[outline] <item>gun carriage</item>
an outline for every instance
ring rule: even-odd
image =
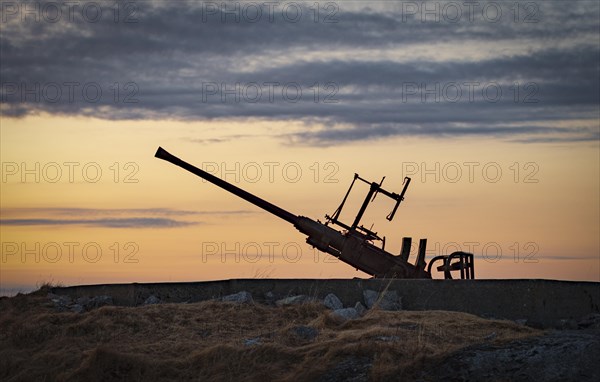
[[[381,237],[375,232],[359,224],[369,204],[379,193],[397,202],[385,219],[392,221],[403,199],[412,179],[405,177],[401,194],[388,191],[382,188],[383,178],[380,183],[370,182],[355,174],[352,182],[340,205],[331,216],[325,214],[326,222],[322,223],[304,216],[296,215],[219,178],[180,159],[159,147],[155,156],[180,167],[251,203],[276,216],[290,223],[299,231],[307,236],[306,242],[321,251],[327,253],[352,266],[376,278],[431,278],[431,273],[434,263],[442,263],[435,269],[443,274],[446,279],[452,279],[452,272],[459,272],[462,279],[474,279],[473,255],[465,252],[455,252],[449,255],[436,256],[427,264],[425,258],[427,239],[420,239],[417,257],[414,264],[409,262],[409,258],[412,241],[410,237],[403,238],[401,250],[397,256],[385,250],[385,237]],[[369,186],[369,190],[352,224],[343,223],[339,219],[341,212],[356,181],[366,182]],[[342,227],[342,231],[333,228],[332,226]],[[381,242],[381,247],[375,245],[375,242]]]

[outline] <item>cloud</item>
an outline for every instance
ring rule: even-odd
[[[127,215],[132,214],[151,215],[174,216],[205,215],[219,215],[242,214],[252,214],[256,211],[244,210],[204,210],[200,211],[186,210],[181,210],[166,208],[131,208],[109,209],[75,208],[68,207],[36,208],[26,208],[4,208],[0,210],[0,213],[4,215],[9,214],[48,214],[65,216],[85,216],[108,215]]]
[[[449,137],[455,138],[485,136],[502,138],[509,137],[518,142],[525,143],[575,142],[588,141],[594,141],[600,139],[600,134],[592,128],[583,127],[571,128],[562,128],[550,126],[512,125],[504,125],[491,123],[483,127],[477,124],[459,125],[434,123],[426,126],[407,124],[388,124],[364,126],[355,126],[350,128],[322,129],[289,134],[286,139],[295,144],[321,145],[326,146],[342,142],[350,142],[379,139],[396,136],[418,136],[443,139]]]
[[[7,226],[78,226],[112,228],[177,228],[200,224],[205,222],[173,219],[194,216],[229,215],[243,215],[256,213],[257,211],[236,210],[228,211],[224,210],[202,211],[179,210],[166,208],[106,209],[74,208],[55,207],[51,208],[5,208],[0,211],[1,216],[0,225]]]
[[[175,228],[198,224],[197,222],[187,222],[164,218],[107,218],[105,219],[71,219],[67,220],[49,219],[12,219],[0,220],[0,225],[9,226],[59,226],[72,225],[92,227],[115,228]]]
[[[253,138],[262,136],[264,135],[250,134],[232,134],[234,135],[223,136],[219,138],[209,138],[205,139],[199,138],[193,138],[187,137],[181,139],[183,140],[195,143],[204,144],[225,143],[231,141],[248,138]]]
[[[98,22],[69,22],[65,13],[60,22],[22,22],[20,15],[7,12],[0,39],[2,87],[0,108],[4,116],[20,117],[43,111],[60,115],[85,115],[110,119],[248,120],[303,121],[307,127],[290,139],[289,131],[272,132],[290,144],[322,145],[397,136],[437,136],[443,139],[467,136],[489,136],[526,143],[597,140],[597,134],[583,134],[573,122],[573,131],[563,127],[576,120],[597,121],[599,99],[599,5],[595,2],[532,2],[516,16],[513,3],[481,1],[470,19],[463,2],[433,2],[439,9],[433,19],[424,12],[424,2],[340,2],[318,3],[321,8],[317,16],[313,3],[282,2],[273,10],[262,4],[260,17],[252,18],[258,11],[245,2],[139,2],[134,2],[135,12],[120,12],[135,19],[116,23],[108,15]],[[460,4],[462,15],[457,22],[448,21],[448,4]],[[500,7],[502,18],[494,22],[482,9]],[[409,3],[418,5],[418,13],[405,7]],[[303,15],[297,21],[289,21],[296,11]],[[204,143],[220,143],[220,137]]]

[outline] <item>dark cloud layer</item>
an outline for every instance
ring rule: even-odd
[[[67,220],[47,219],[12,219],[0,220],[0,225],[11,226],[67,226],[74,225],[92,227],[117,228],[172,228],[198,224],[193,222],[187,222],[164,218],[108,218],[106,219],[71,219]]]
[[[78,226],[112,228],[179,228],[203,223],[198,221],[178,220],[182,218],[189,217],[219,215],[242,215],[251,214],[257,212],[244,210],[224,211],[219,210],[207,211],[196,211],[161,208],[109,209],[71,208],[65,207],[54,207],[50,208],[5,208],[0,211],[0,225],[7,226]]]
[[[53,207],[51,208],[4,208],[0,210],[0,214],[8,215],[21,214],[47,214],[61,216],[75,216],[122,215],[133,215],[131,214],[146,215],[173,216],[206,215],[219,215],[242,214],[252,214],[256,211],[242,210],[212,210],[203,211],[181,210],[166,208],[132,208],[110,209],[77,208],[67,207]]]
[[[398,136],[458,137],[467,136],[495,136],[520,142],[591,141],[598,140],[599,71],[599,6],[593,1],[560,2],[556,1],[518,2],[519,15],[514,14],[514,3],[482,1],[471,22],[466,15],[455,23],[444,19],[449,2],[438,2],[440,20],[421,22],[422,14],[406,11],[411,3],[423,7],[421,2],[320,2],[317,17],[313,3],[281,2],[271,15],[263,5],[262,16],[257,19],[251,2],[122,2],[119,22],[115,22],[109,3],[95,2],[103,5],[103,18],[92,24],[75,11],[74,22],[65,16],[57,22],[26,20],[22,22],[20,12],[8,9],[4,11],[0,38],[2,115],[20,117],[41,111],[66,115],[88,115],[110,119],[167,119],[197,120],[261,118],[267,120],[305,121],[305,131],[291,133],[281,130],[278,134],[292,144],[328,145],[333,143]],[[502,18],[496,22],[480,10],[489,5],[500,6]],[[300,3],[302,15],[296,23],[290,20]],[[45,2],[35,2],[43,9]]]

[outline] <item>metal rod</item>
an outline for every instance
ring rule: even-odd
[[[377,190],[378,186],[376,183],[371,183],[371,186],[367,195],[363,202],[363,203],[352,225],[352,229],[355,229],[358,225],[375,191]]]
[[[180,159],[169,153],[160,146],[155,154],[155,157],[165,160],[182,168],[204,179],[257,206],[295,225],[299,217],[279,207],[260,198],[202,170]]]

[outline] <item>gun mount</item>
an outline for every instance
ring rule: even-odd
[[[403,238],[400,255],[394,255],[384,250],[385,246],[385,238],[378,237],[377,233],[360,225],[360,221],[368,205],[380,193],[396,201],[394,208],[386,218],[392,221],[410,183],[410,178],[405,178],[402,192],[398,194],[385,190],[381,187],[384,179],[379,183],[369,182],[356,174],[342,202],[331,217],[326,214],[326,224],[303,216],[296,215],[287,211],[178,158],[159,147],[154,157],[165,160],[186,170],[243,199],[292,224],[302,233],[308,236],[306,242],[321,251],[327,253],[352,266],[376,278],[431,278],[431,269],[434,262],[442,260],[443,264],[436,269],[443,272],[446,278],[452,278],[450,271],[460,271],[462,278],[474,278],[473,255],[462,252],[456,252],[447,256],[438,256],[432,260],[427,268],[425,259],[426,239],[420,239],[417,258],[414,265],[408,262],[412,239],[407,237]],[[370,185],[370,189],[353,223],[348,225],[339,221],[340,213],[357,179]],[[339,231],[329,226],[329,223],[342,227],[345,231]],[[382,241],[382,248],[375,246],[373,241]]]

